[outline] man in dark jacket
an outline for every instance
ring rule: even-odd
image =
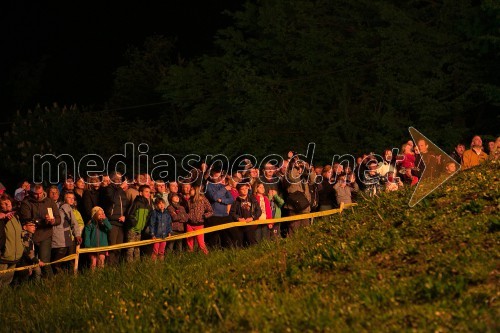
[[[450,158],[451,156],[457,163],[461,163],[463,154],[465,150],[465,146],[463,143],[459,143],[455,148],[450,154]]]
[[[109,233],[109,245],[114,245],[124,243],[124,224],[129,205],[125,192],[121,187],[122,179],[122,174],[118,172],[113,172],[110,176],[111,184],[105,187],[101,188],[100,199],[100,205],[103,209],[112,227],[111,231]],[[118,264],[120,257],[120,250],[109,251],[109,264],[114,265]]]
[[[90,222],[92,208],[99,205],[99,191],[101,183],[98,176],[92,176],[88,178],[89,188],[83,192],[82,198],[83,202],[83,210],[80,212],[82,216],[84,223],[86,224]]]
[[[53,227],[61,223],[61,219],[58,207],[56,203],[51,198],[47,197],[41,184],[36,184],[30,196],[21,203],[19,216],[22,224],[31,221],[37,221],[37,228],[33,238],[38,256],[42,261],[46,263],[50,262],[51,258]],[[42,270],[42,276],[47,277],[52,275],[52,268],[49,266],[44,266]]]

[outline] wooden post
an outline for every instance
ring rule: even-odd
[[[76,275],[78,272],[79,256],[80,245],[78,244],[76,247],[75,256],[76,254],[74,265],[74,274]]]

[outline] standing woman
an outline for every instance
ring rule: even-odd
[[[407,143],[406,143],[402,145],[402,151],[404,158],[401,162],[400,169],[400,173],[404,174],[406,173],[406,169],[410,169],[411,170],[415,168],[416,164],[416,157],[412,146]]]
[[[269,199],[265,194],[265,188],[263,183],[258,180],[256,180],[253,185],[253,191],[255,198],[261,209],[261,214],[258,218],[258,220],[264,220],[273,218]],[[269,229],[273,229],[273,224],[271,223],[266,225],[257,225],[256,234],[256,241],[259,242],[263,240],[268,240],[270,237]]]
[[[330,165],[326,165],[322,170],[322,181],[319,186],[319,211],[324,211],[333,209],[336,205],[335,196],[335,192],[333,186],[333,182],[331,178],[332,176],[332,168]]]
[[[75,205],[76,203],[77,210],[82,211],[83,209],[83,195],[86,186],[85,181],[82,177],[80,177],[76,179],[76,180],[73,192],[75,197]]]
[[[82,201],[83,208],[79,210],[85,223],[85,224],[89,222],[92,216],[91,215],[92,208],[98,205],[99,199],[99,190],[101,183],[98,176],[90,176],[87,180],[87,187],[84,191],[82,197]]]
[[[187,232],[203,229],[204,227],[205,220],[213,215],[213,210],[211,205],[207,198],[201,192],[201,187],[198,185],[194,185],[191,190],[190,197],[188,203],[189,211],[188,216],[189,218],[186,227]],[[204,234],[203,234],[192,237],[188,237],[186,241],[189,251],[192,252],[194,247],[194,237],[196,237],[199,247],[205,254],[209,254],[204,241]]]

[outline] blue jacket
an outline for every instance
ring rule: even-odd
[[[152,237],[160,238],[164,238],[168,236],[172,229],[172,219],[166,208],[163,212],[156,209],[151,212],[149,219],[150,232]]]
[[[230,193],[223,184],[219,183],[216,184],[208,182],[207,187],[206,196],[210,203],[214,212],[213,216],[218,216],[222,217],[224,216],[228,216],[227,206],[233,204],[234,199]],[[218,199],[222,199],[219,204]]]

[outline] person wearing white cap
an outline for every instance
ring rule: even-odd
[[[108,234],[112,227],[105,214],[103,208],[96,206],[92,208],[91,214],[91,218],[90,222],[85,226],[84,231],[85,238],[84,239],[84,244],[85,248],[99,247],[108,246]],[[90,265],[91,269],[95,269],[95,267],[104,267],[105,255],[107,254],[104,252],[100,252],[96,253],[89,253],[90,261]]]

